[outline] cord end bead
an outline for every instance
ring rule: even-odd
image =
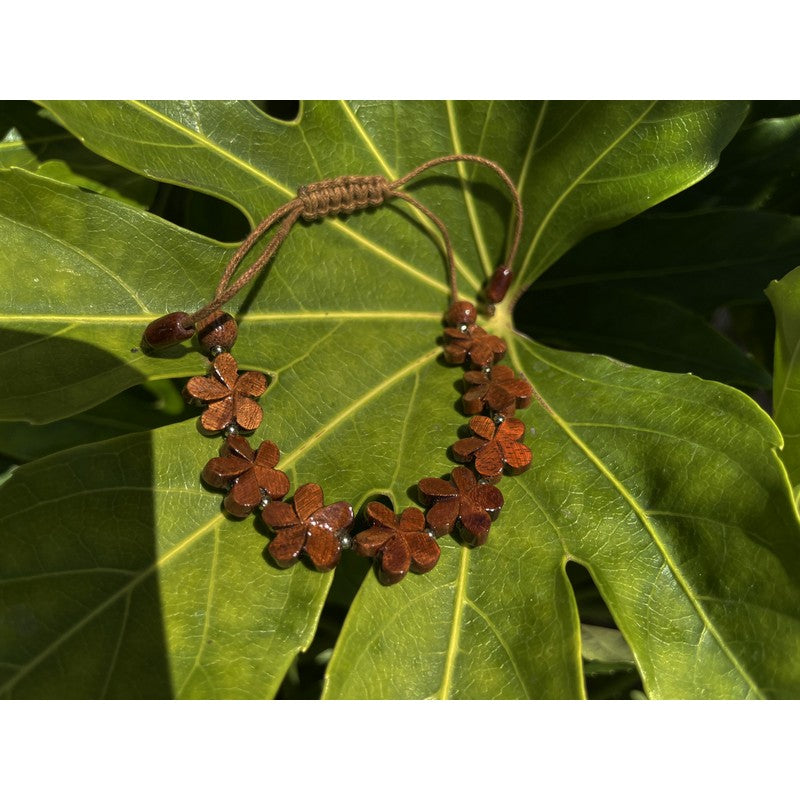
[[[477,311],[475,306],[471,303],[467,301],[456,301],[450,305],[446,315],[446,320],[447,324],[453,327],[458,327],[462,325],[471,325],[475,323],[477,319]]]
[[[486,287],[485,294],[486,299],[489,304],[496,304],[501,302],[504,298],[510,286],[513,276],[512,270],[505,265],[501,264],[495,270],[488,282]]]
[[[225,312],[218,310],[198,322],[196,330],[199,344],[209,354],[216,346],[224,351],[229,351],[237,339],[238,327],[232,316]]]
[[[144,332],[142,344],[149,349],[158,350],[166,348],[191,338],[195,332],[195,326],[189,321],[189,314],[182,311],[170,313],[155,320],[148,325]]]

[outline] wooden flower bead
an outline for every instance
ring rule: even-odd
[[[524,436],[525,426],[521,421],[515,418],[508,418],[496,426],[492,419],[484,416],[475,416],[470,419],[469,426],[475,436],[461,439],[452,446],[453,456],[457,461],[466,462],[473,460],[476,471],[482,476],[491,479],[500,479],[505,464],[512,474],[518,474],[525,471],[531,464],[531,450],[519,441]]]
[[[478,370],[465,372],[464,376],[465,392],[462,398],[462,406],[465,413],[471,415],[480,414],[485,407],[508,417],[513,415],[516,408],[527,408],[531,404],[532,388],[528,381],[515,375],[512,369],[504,365],[493,367],[490,374]]]
[[[196,327],[198,341],[201,347],[206,353],[210,353],[214,347],[219,347],[225,350],[230,350],[237,338],[238,332],[238,325],[232,316],[225,312],[219,310],[198,322]]]
[[[399,515],[380,502],[370,502],[366,509],[366,516],[372,523],[371,527],[355,536],[353,542],[354,550],[360,555],[379,559],[378,579],[385,585],[391,585],[400,581],[411,569],[418,573],[425,573],[433,569],[440,557],[440,549],[437,543],[425,530],[425,516],[418,508],[407,508]]]
[[[291,504],[280,501],[268,504],[262,512],[262,520],[276,534],[268,547],[269,553],[280,567],[291,567],[297,560],[304,551],[318,571],[328,571],[336,567],[340,560],[342,548],[340,537],[350,529],[354,519],[352,506],[344,501],[325,506],[322,488],[312,482],[299,487],[296,491]]]
[[[417,484],[423,502],[430,507],[426,516],[428,525],[436,536],[450,534],[457,522],[463,540],[470,545],[477,546],[484,544],[487,540],[492,520],[496,519],[504,503],[503,495],[497,487],[487,484],[479,484],[473,472],[465,467],[456,467],[452,472],[449,480],[434,478],[424,478]]]
[[[228,353],[222,353],[213,360],[211,374],[205,377],[190,378],[183,393],[187,398],[209,405],[201,417],[201,424],[207,432],[219,432],[234,423],[244,430],[254,430],[261,423],[263,411],[255,400],[263,394],[267,386],[266,376],[261,373],[251,371],[238,375],[236,360]]]
[[[471,303],[467,301],[457,301],[452,303],[448,310],[445,318],[448,325],[453,327],[457,327],[464,324],[471,325],[475,323],[477,319],[477,311],[475,306]]]
[[[223,503],[225,509],[233,516],[243,518],[259,505],[265,496],[272,501],[281,499],[289,492],[289,481],[284,472],[274,469],[279,460],[280,454],[276,445],[270,441],[263,442],[255,452],[244,437],[232,434],[223,444],[220,450],[220,457],[210,459],[202,472],[203,479],[213,487],[230,490]]]
[[[445,340],[444,355],[446,362],[453,364],[464,364],[468,357],[472,367],[482,368],[500,360],[506,353],[506,344],[501,338],[487,333],[484,329],[476,325],[467,325],[465,330],[458,328],[445,328],[444,333]]]

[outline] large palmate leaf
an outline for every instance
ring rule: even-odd
[[[19,167],[113,197],[143,209],[153,201],[157,187],[156,183],[100,157],[80,144],[72,135],[49,119],[46,111],[29,102],[3,100],[0,104],[0,168]]]
[[[357,595],[328,670],[327,697],[582,697],[580,625],[564,565],[569,558],[586,564],[630,645],[650,696],[792,696],[798,694],[797,516],[775,449],[781,440],[770,420],[742,395],[719,385],[622,366],[605,358],[557,353],[513,333],[507,309],[491,322],[512,344],[512,363],[533,381],[544,400],[522,414],[535,431],[535,468],[501,484],[508,501],[486,547],[470,551],[447,539],[437,569],[387,590],[369,573]],[[2,692],[7,696],[272,696],[295,653],[311,640],[331,579],[299,567],[283,572],[265,561],[260,526],[225,519],[197,476],[217,447],[187,422],[67,451],[20,468],[2,488],[3,608]],[[343,173],[401,174],[429,158],[460,150],[495,157],[521,186],[528,216],[523,247],[523,282],[529,281],[584,234],[636,213],[708,172],[742,117],[741,103],[522,104],[510,103],[307,103],[297,124],[276,123],[248,103],[50,103],[46,106],[89,148],[137,173],[201,190],[232,202],[254,222],[290,197],[297,185]],[[277,441],[294,487],[312,479],[324,485],[327,501],[386,495],[402,508],[418,478],[449,471],[446,449],[464,420],[454,408],[458,371],[437,362],[441,314],[448,301],[440,250],[413,211],[394,208],[296,228],[261,284],[239,303],[242,330],[235,350],[242,366],[271,373],[261,434]],[[146,321],[168,310],[196,308],[209,298],[230,248],[183,231],[143,212],[13,169],[0,178],[0,223],[9,246],[0,256],[0,270],[15,278],[3,312],[5,367],[16,376],[0,402],[3,417],[42,420],[68,416],[147,378],[187,376],[204,370],[204,359],[187,345],[160,359],[133,352]],[[459,282],[468,297],[502,255],[510,206],[499,182],[472,169],[449,169],[450,178],[419,182],[412,191],[447,221],[457,250]]]
[[[772,304],[777,322],[773,398],[773,414],[785,440],[783,456],[792,483],[800,490],[800,266],[779,281],[773,282],[767,289],[767,294]]]

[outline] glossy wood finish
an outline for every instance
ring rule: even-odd
[[[490,303],[495,304],[501,302],[505,297],[512,281],[513,277],[512,271],[505,265],[500,264],[495,270],[488,282],[485,292],[486,300]]]
[[[366,517],[371,523],[371,527],[355,536],[353,542],[354,549],[357,554],[378,559],[378,578],[385,585],[392,585],[400,581],[411,570],[417,573],[425,573],[433,569],[440,557],[440,548],[434,539],[426,533],[425,515],[417,508],[408,508],[398,515],[381,502],[371,502],[366,509]]]
[[[209,405],[201,417],[201,425],[208,432],[219,432],[234,423],[244,430],[254,430],[261,422],[263,413],[261,408],[255,400],[263,394],[267,387],[267,378],[262,373],[248,372],[238,375],[236,360],[228,353],[222,353],[212,361],[210,376],[191,378],[184,389],[184,397],[189,400]]]
[[[457,327],[464,324],[469,325],[475,324],[477,317],[477,310],[474,304],[467,301],[457,301],[452,303],[448,310],[445,318],[448,325],[452,327]]]
[[[197,323],[196,329],[198,342],[203,350],[209,354],[214,347],[220,347],[225,350],[230,350],[237,339],[238,333],[238,326],[233,317],[224,311],[218,310]]]
[[[475,370],[465,372],[464,377],[465,392],[462,398],[462,407],[465,413],[471,415],[479,414],[486,409],[511,417],[517,408],[525,408],[531,404],[532,387],[526,379],[517,376],[510,367],[499,365],[494,367],[488,375],[483,371]]]
[[[445,360],[452,364],[463,364],[469,360],[470,365],[475,368],[482,368],[490,365],[503,358],[507,350],[505,342],[501,338],[488,333],[478,325],[469,325],[465,331],[458,328],[445,328],[444,333],[445,342],[444,353]]]
[[[323,492],[319,485],[308,482],[297,489],[291,504],[280,501],[268,504],[262,512],[262,520],[275,535],[267,549],[278,566],[286,568],[292,566],[304,552],[318,571],[328,571],[336,567],[340,560],[342,550],[340,536],[349,531],[354,519],[352,506],[344,501],[325,506]]]
[[[426,517],[429,528],[438,536],[449,534],[457,524],[462,540],[473,546],[479,546],[486,542],[492,522],[498,515],[504,503],[503,495],[497,487],[487,484],[479,484],[474,473],[468,467],[455,467],[452,472],[449,480],[434,478],[424,478],[417,485],[423,503],[429,507]]]
[[[145,349],[154,350],[164,349],[191,338],[195,332],[194,326],[186,322],[190,316],[185,312],[177,311],[158,318],[147,326],[142,337],[142,344]]]
[[[475,470],[483,477],[493,481],[500,480],[505,465],[511,474],[518,474],[525,471],[531,465],[531,450],[519,441],[525,434],[525,424],[515,418],[505,419],[501,424],[496,426],[492,419],[484,416],[475,416],[470,419],[469,426],[475,436],[460,439],[452,447],[453,457],[460,462],[474,461]]]
[[[212,458],[206,465],[202,474],[203,479],[212,487],[230,490],[223,503],[224,507],[232,516],[243,518],[259,505],[265,496],[272,501],[281,499],[289,492],[289,481],[285,473],[275,469],[280,457],[279,450],[273,442],[264,441],[255,452],[244,437],[232,435],[224,442],[220,450],[220,457]]]

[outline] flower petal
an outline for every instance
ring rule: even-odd
[[[411,553],[403,535],[395,535],[390,538],[381,552],[378,574],[379,580],[385,585],[393,585],[400,581],[407,573],[411,565]]]
[[[212,363],[213,372],[217,375],[220,381],[230,390],[234,390],[238,375],[238,368],[237,363],[230,353],[222,353],[216,357]]]
[[[218,457],[210,459],[205,466],[202,473],[203,480],[210,485],[216,488],[227,489],[234,478],[240,475],[252,466],[245,460],[228,456],[229,457]]]
[[[469,437],[458,440],[451,446],[453,458],[461,463],[468,462],[473,457],[475,453],[485,446],[488,443],[483,439],[476,437]]]
[[[253,468],[259,487],[264,490],[267,496],[271,500],[280,500],[289,492],[290,486],[289,480],[285,473],[256,464]]]
[[[263,441],[256,452],[254,459],[255,463],[261,466],[269,468],[274,468],[278,463],[280,456],[280,451],[276,444],[271,441]]]
[[[263,411],[256,401],[248,397],[240,396],[237,392],[233,398],[234,406],[234,418],[237,424],[242,428],[249,431],[255,430],[260,425],[263,418]]]
[[[317,528],[313,528],[309,530],[304,549],[316,569],[323,572],[331,570],[337,566],[341,557],[341,545],[338,537],[329,531]]]
[[[354,545],[353,549],[359,555],[365,557],[375,557],[381,549],[391,537],[395,535],[395,531],[391,529],[379,526],[374,526],[357,534],[353,540]]]
[[[223,504],[225,509],[234,517],[244,518],[261,502],[261,493],[254,473],[251,468],[239,478],[226,496]]]
[[[503,456],[498,445],[494,440],[485,444],[477,454],[475,458],[475,468],[478,473],[486,477],[496,477],[502,474],[503,464]]]
[[[475,386],[486,385],[489,381],[489,379],[485,373],[481,370],[469,370],[464,373],[463,378],[465,384],[469,384]]]
[[[306,534],[304,526],[298,525],[280,531],[270,543],[268,547],[268,551],[279,567],[286,568],[292,566],[298,559],[306,540]]]
[[[477,485],[477,480],[473,472],[469,468],[458,466],[453,469],[451,475],[451,479],[457,488],[458,493],[464,493],[469,491]]]
[[[480,484],[468,493],[465,498],[469,502],[473,503],[488,513],[492,519],[496,519],[504,503],[504,498],[501,491],[495,486],[484,484]]]
[[[491,525],[491,517],[486,511],[469,501],[462,501],[460,510],[459,527],[461,537],[464,542],[473,546],[480,546],[486,542]]]
[[[415,531],[420,532],[424,530],[425,524],[425,517],[423,513],[420,509],[413,507],[409,507],[402,512],[399,519],[399,529],[404,532],[410,532]]]
[[[185,387],[185,393],[192,398],[205,402],[209,402],[221,399],[230,395],[230,390],[217,379],[210,377],[191,377]]]
[[[461,402],[463,413],[470,415],[475,415],[480,414],[483,410],[487,396],[487,393],[491,391],[492,387],[486,384],[475,386],[470,388],[463,394]]]
[[[409,549],[411,561],[411,566],[414,572],[423,574],[429,571],[435,567],[439,559],[441,552],[439,546],[436,541],[425,533],[409,533],[404,536]]]
[[[452,497],[436,502],[427,512],[426,516],[427,524],[437,537],[449,534],[452,530],[459,513],[460,502],[457,497]]]
[[[497,440],[505,442],[519,440],[524,436],[525,430],[525,424],[517,418],[512,417],[507,419],[498,427],[497,434]]]
[[[206,431],[213,432],[221,431],[233,421],[233,398],[229,396],[221,400],[210,404],[206,410],[201,416],[200,420],[202,426]]]
[[[269,504],[263,509],[261,515],[264,522],[271,529],[277,531],[281,529],[300,525],[300,521],[292,505],[288,503],[277,501]]]
[[[368,504],[365,510],[365,515],[373,524],[377,524],[385,528],[394,529],[397,527],[397,518],[393,510],[383,503],[377,501],[373,501]]]
[[[299,487],[296,491],[293,500],[294,507],[300,520],[308,520],[311,515],[322,507],[324,503],[323,490],[318,484],[312,483],[308,483]]]
[[[339,502],[326,506],[314,512],[308,519],[308,524],[312,527],[316,529],[326,530],[335,535],[347,531],[352,525],[354,519],[352,506],[348,503],[344,501]]]
[[[235,389],[236,393],[253,398],[258,398],[266,391],[267,385],[267,378],[263,373],[252,371],[248,371],[241,375],[236,382]]]
[[[418,483],[418,488],[421,499],[426,506],[437,500],[448,497],[455,497],[458,493],[457,489],[448,481],[438,478],[423,478]]]
[[[248,441],[243,436],[235,435],[231,435],[226,440],[222,448],[223,454],[235,455],[249,462],[253,462],[255,455]]]
[[[519,474],[527,470],[531,464],[532,458],[531,450],[525,445],[519,442],[500,442],[499,447],[502,451],[504,460],[513,474]]]
[[[495,425],[492,419],[486,416],[473,416],[469,422],[469,428],[478,436],[487,441],[493,439],[495,435]]]

